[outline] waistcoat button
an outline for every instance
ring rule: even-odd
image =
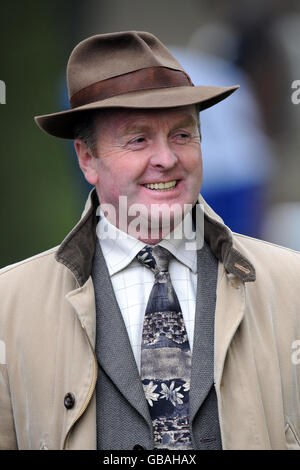
[[[75,400],[75,396],[71,393],[67,393],[64,398],[64,405],[66,409],[70,409],[74,406]]]
[[[144,450],[144,447],[138,444],[136,444],[135,446],[134,444],[133,450]]]

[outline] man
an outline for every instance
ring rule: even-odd
[[[2,347],[0,405],[0,448],[8,449],[299,449],[300,428],[298,351],[300,302],[297,291],[300,263],[299,253],[231,232],[200,196],[202,169],[198,112],[229,96],[237,87],[194,87],[186,73],[157,38],[146,32],[125,32],[95,36],[80,43],[71,54],[67,70],[71,110],[36,118],[38,125],[49,134],[74,140],[80,166],[86,178],[95,188],[90,195],[82,218],[60,246],[1,271],[0,282],[1,295],[0,336]]]

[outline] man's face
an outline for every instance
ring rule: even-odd
[[[177,209],[171,217],[182,218],[184,213],[184,205],[194,205],[199,195],[202,179],[202,160],[196,110],[195,105],[176,108],[157,110],[110,110],[100,117],[96,127],[98,131],[97,142],[97,157],[90,160],[93,167],[93,177],[91,183],[95,184],[101,204],[109,204],[113,206],[117,216],[116,225],[118,226],[118,218],[125,214],[120,214],[119,197],[125,195],[128,209],[135,204],[143,205],[148,216],[149,223],[155,224],[157,220],[153,214],[153,208],[163,207],[171,209],[175,204]]]

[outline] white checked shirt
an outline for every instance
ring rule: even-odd
[[[113,225],[101,214],[96,230],[99,242],[107,265],[115,295],[124,321],[137,365],[140,371],[140,359],[143,323],[146,306],[154,283],[154,275],[152,271],[144,266],[136,259],[136,255],[147,244],[121,231]],[[197,278],[197,258],[195,250],[186,249],[186,243],[191,243],[194,235],[191,222],[191,215],[189,212],[185,217],[185,222],[189,222],[184,225],[184,237],[180,239],[173,233],[158,243],[174,254],[170,261],[169,268],[170,277],[180,303],[189,341],[191,352],[193,347]],[[181,222],[179,229],[183,226]]]

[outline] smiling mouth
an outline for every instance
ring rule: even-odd
[[[155,183],[143,184],[143,186],[149,189],[153,190],[164,191],[168,191],[176,187],[177,183],[177,180],[172,180],[174,181],[163,182]]]

